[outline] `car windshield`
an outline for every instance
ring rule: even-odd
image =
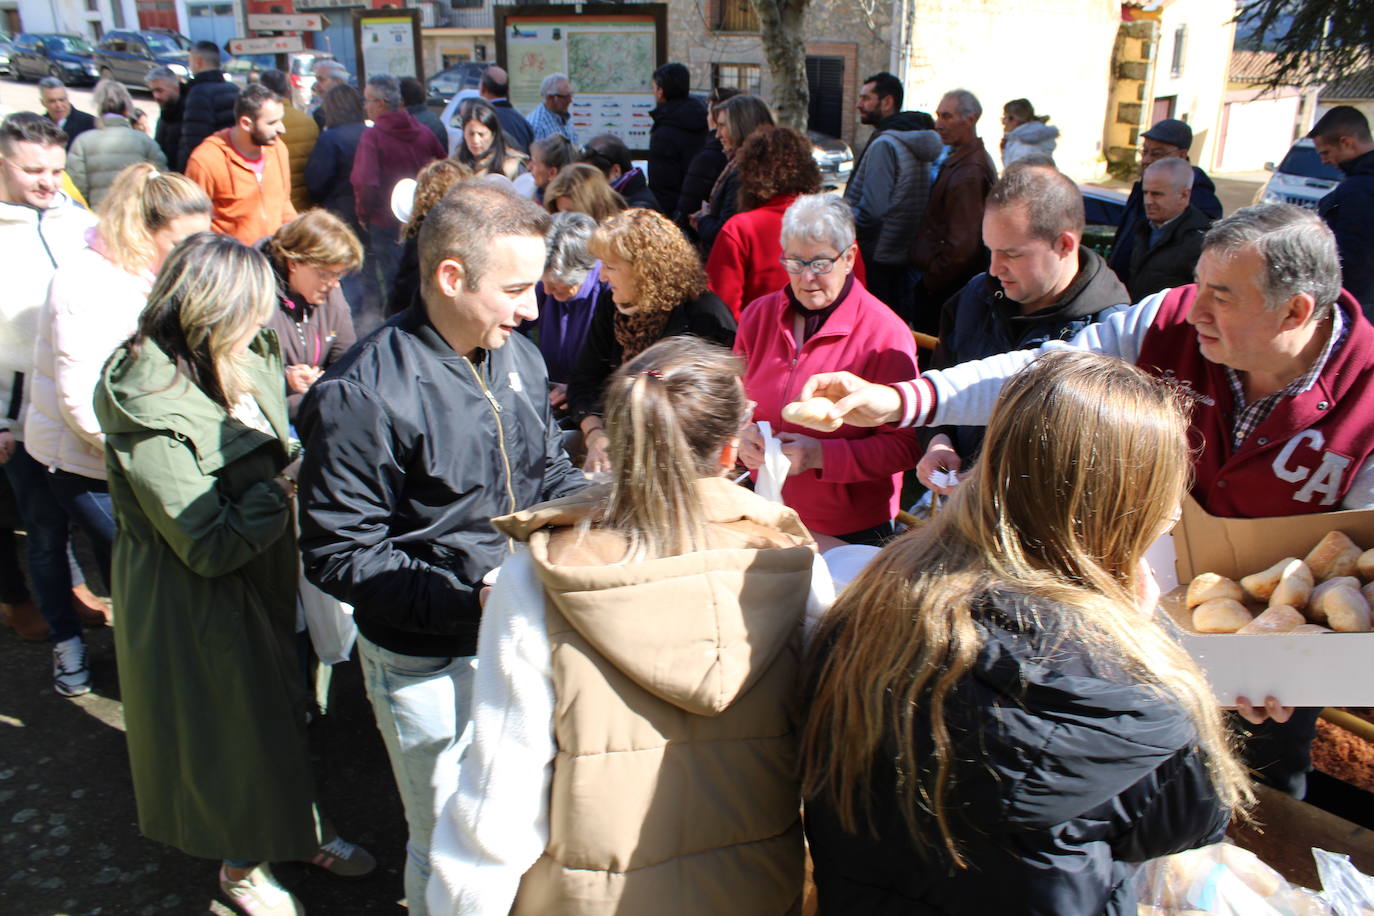
[[[1343,174],[1337,167],[1321,162],[1319,154],[1313,146],[1300,145],[1292,147],[1276,171],[1308,178],[1314,178],[1338,181],[1343,179]]]
[[[169,36],[155,35],[145,35],[144,39],[148,47],[155,56],[182,56],[184,52],[180,45]]]
[[[54,36],[46,39],[48,50],[77,54],[91,54],[93,50],[92,46],[82,38],[65,36]]]

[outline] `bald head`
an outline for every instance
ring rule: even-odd
[[[1147,167],[1142,178],[1142,188],[1146,217],[1157,226],[1166,223],[1182,214],[1189,206],[1194,177],[1192,167],[1186,160],[1178,158],[1166,158],[1157,161]]]
[[[490,100],[507,98],[509,93],[509,77],[507,71],[497,65],[492,65],[485,70],[481,78],[479,86],[479,94],[484,98]]]

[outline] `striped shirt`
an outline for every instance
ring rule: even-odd
[[[542,103],[534,109],[526,119],[532,130],[536,141],[559,133],[576,146],[578,141],[569,116],[560,116],[548,110]]]

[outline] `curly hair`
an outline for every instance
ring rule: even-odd
[[[592,255],[603,260],[612,255],[629,264],[638,290],[636,308],[646,311],[669,311],[686,301],[700,297],[707,289],[707,279],[697,251],[674,223],[654,210],[634,208],[611,217],[599,226],[588,247]]]
[[[813,157],[811,141],[794,129],[782,127],[758,129],[743,143],[735,159],[740,182],[739,205],[741,211],[757,208],[781,194],[814,194],[820,190],[820,171]]]
[[[475,173],[470,167],[454,158],[448,158],[434,161],[422,168],[416,177],[416,187],[411,215],[402,232],[402,238],[407,239],[417,236],[426,214],[457,183],[473,178]]]

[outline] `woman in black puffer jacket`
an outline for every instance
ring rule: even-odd
[[[1252,799],[1246,775],[1229,750],[1216,703],[1195,664],[1151,617],[1159,595],[1143,553],[1172,523],[1185,490],[1189,465],[1186,416],[1170,390],[1121,360],[1060,351],[1042,358],[1006,384],[988,427],[983,458],[933,523],[891,544],[843,593],[817,630],[810,667],[813,700],[804,740],[806,824],[823,914],[1134,916],[1137,863],[1220,839],[1231,813]]]

